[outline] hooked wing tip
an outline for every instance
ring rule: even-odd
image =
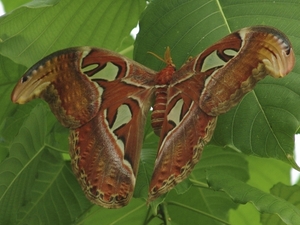
[[[27,101],[24,101],[24,96],[22,99],[22,90],[24,90],[20,87],[23,86],[22,83],[22,79],[21,79],[14,88],[11,94],[11,101],[14,103],[23,104]]]

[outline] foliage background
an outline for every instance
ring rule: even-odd
[[[134,198],[128,206],[117,210],[109,210],[90,204],[85,198],[69,166],[68,149],[68,130],[62,127],[53,116],[44,102],[37,100],[25,105],[13,105],[10,100],[10,94],[14,86],[25,70],[43,57],[57,50],[73,46],[89,45],[114,50],[134,59],[153,69],[160,70],[164,65],[146,52],[150,51],[162,56],[166,46],[170,46],[174,62],[180,67],[190,56],[195,56],[208,46],[227,34],[243,27],[260,24],[274,26],[287,34],[293,44],[296,57],[299,58],[300,39],[298,10],[300,6],[299,0],[264,1],[244,0],[209,0],[154,0],[146,7],[145,0],[128,0],[110,1],[82,0],[74,1],[68,0],[18,1],[2,0],[7,14],[0,18],[0,93],[1,97],[0,118],[0,224],[118,224],[147,224],[253,224],[300,224],[300,212],[299,208],[300,190],[298,185],[290,186],[290,167],[298,168],[293,159],[294,135],[299,130],[300,108],[300,94],[299,65],[285,78],[278,80],[267,78],[259,83],[253,91],[246,95],[242,102],[229,112],[219,117],[218,124],[212,141],[205,149],[202,158],[188,180],[179,185],[164,198],[158,200],[149,207],[145,204],[148,182],[151,175],[157,146],[157,139],[148,125],[146,132]],[[129,34],[139,21],[140,31],[135,41]]]

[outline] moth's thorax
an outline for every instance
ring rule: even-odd
[[[166,67],[156,74],[155,81],[156,85],[165,85],[169,84],[171,80],[173,75],[176,70],[175,66],[172,64],[168,64]]]

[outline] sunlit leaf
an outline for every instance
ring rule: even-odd
[[[250,202],[262,213],[277,214],[286,224],[293,225],[300,223],[300,210],[292,204],[282,199],[275,196],[262,191],[256,188],[250,186],[236,179],[225,173],[216,173],[213,171],[207,171],[207,179],[210,186],[215,190],[221,190],[228,194],[235,202],[244,204]],[[230,180],[230,182],[226,181]]]
[[[245,159],[247,160],[249,168],[249,172],[250,178],[246,183],[257,188],[267,193],[269,193],[270,188],[277,182],[282,182],[286,184],[290,184],[290,166],[287,164],[281,161],[269,158],[270,159],[256,157],[252,156],[247,156]],[[252,204],[249,203],[245,205],[240,205],[237,210],[230,210],[230,221],[232,225],[241,225],[239,224],[248,225],[261,225],[260,220],[260,215],[259,213]],[[277,220],[284,224],[276,215],[275,216]]]
[[[300,192],[300,186],[296,185],[292,186],[290,186],[280,183],[279,183],[272,187],[272,189],[270,191],[272,194],[285,200],[292,204],[299,209],[300,209],[300,204],[299,200]],[[284,224],[280,219],[279,217],[273,214],[262,214],[262,223],[265,225],[280,225]],[[297,224],[296,222],[292,224]]]

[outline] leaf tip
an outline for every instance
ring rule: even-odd
[[[286,155],[286,156],[292,167],[297,170],[300,171],[300,168],[296,162],[293,155],[289,154]]]

